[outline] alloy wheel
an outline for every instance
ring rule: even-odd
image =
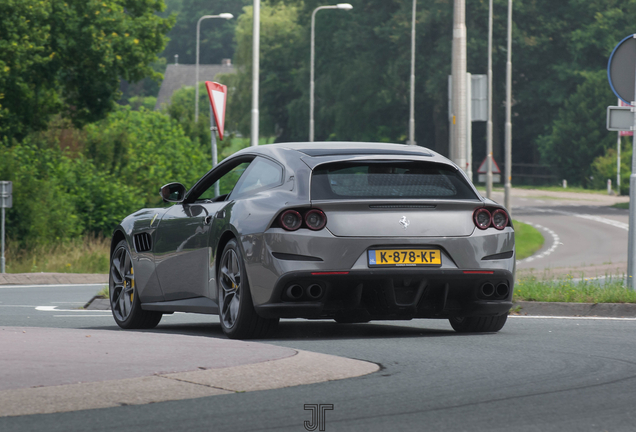
[[[114,315],[120,321],[125,321],[130,315],[133,307],[134,295],[134,273],[130,254],[125,247],[121,247],[114,254],[111,266],[111,276],[113,283],[111,290],[111,307]]]
[[[222,260],[220,284],[222,289],[220,291],[220,307],[221,311],[220,316],[223,323],[226,328],[232,328],[236,322],[239,310],[241,291],[241,272],[238,257],[235,250],[227,250]]]

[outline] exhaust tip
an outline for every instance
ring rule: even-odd
[[[301,298],[303,294],[303,289],[300,285],[296,284],[292,284],[294,285],[289,286],[286,291],[286,295],[290,298],[294,300],[297,300]]]
[[[486,297],[490,297],[494,295],[495,293],[495,286],[491,283],[487,282],[482,285],[480,289],[482,296]]]
[[[496,294],[498,297],[505,298],[509,295],[509,289],[508,285],[504,283],[501,283],[497,285],[496,290]]]
[[[316,284],[311,284],[308,288],[307,292],[309,297],[313,299],[317,299],[323,296],[323,289],[320,285]]]

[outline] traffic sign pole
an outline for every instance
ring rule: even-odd
[[[617,44],[610,56],[608,64],[608,78],[611,89],[619,99],[631,105],[631,127],[628,127],[629,121],[629,114],[624,107],[608,107],[608,130],[632,130],[633,137],[632,171],[630,177],[630,194],[628,244],[627,286],[636,290],[636,255],[635,251],[636,243],[636,33],[626,37]]]

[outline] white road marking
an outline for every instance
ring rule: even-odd
[[[112,319],[112,314],[108,314],[110,315],[53,315],[53,317],[84,317],[82,318],[89,317],[111,317]]]
[[[50,288],[59,287],[71,287],[75,288],[86,287],[99,287],[108,285],[108,283],[104,283],[92,284],[55,284],[33,285],[0,285],[0,289],[26,289],[35,288],[52,287]]]
[[[38,306],[34,308],[39,311],[43,311],[50,312],[48,311],[59,312],[70,312],[91,313],[97,312],[100,313],[104,313],[103,310],[98,310],[76,309],[69,309],[71,310],[63,309],[58,309],[57,310],[58,306]]]
[[[608,317],[588,316],[590,317],[582,316],[578,316],[574,317],[570,316],[541,316],[519,315],[509,315],[509,317],[519,318],[536,319],[557,319],[580,320],[607,320],[630,321],[636,321],[636,318],[612,317]]]
[[[528,207],[524,209],[533,211],[553,213],[576,217],[594,221],[616,227],[621,229],[628,230],[629,227],[627,223],[625,223],[602,217],[588,214],[581,214],[577,213],[551,209],[544,209]]]
[[[534,227],[538,229],[541,229],[547,232],[552,236],[553,242],[550,248],[541,253],[537,255],[533,255],[524,259],[517,261],[517,264],[535,261],[533,260],[543,258],[554,252],[558,246],[564,244],[560,242],[560,237],[552,230],[539,224],[535,224],[527,222],[519,221],[525,223]]]

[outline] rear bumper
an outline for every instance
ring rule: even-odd
[[[376,269],[354,270],[337,274],[327,274],[320,272],[303,271],[286,273],[277,281],[269,301],[255,306],[257,313],[265,318],[343,318],[363,320],[381,320],[423,318],[446,318],[454,316],[494,316],[507,313],[512,308],[513,274],[506,270],[492,270],[487,273],[465,273],[471,270],[443,269]],[[290,296],[290,287],[296,285],[302,288],[302,296]],[[496,291],[489,296],[490,287],[484,284],[492,284]],[[313,294],[319,293],[319,297],[308,292],[313,285]],[[295,293],[301,292],[296,288]]]

